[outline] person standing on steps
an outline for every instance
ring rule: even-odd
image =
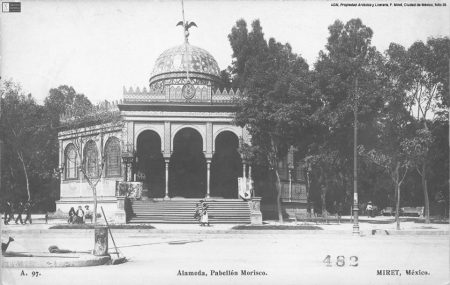
[[[202,201],[201,208],[201,226],[206,226],[204,225],[210,226],[208,216],[208,204],[207,206],[206,202]]]
[[[199,223],[201,226],[201,213],[200,202],[195,204],[197,205],[196,206],[194,215],[194,219],[196,219]]]

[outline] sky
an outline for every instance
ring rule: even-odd
[[[175,24],[182,19],[181,0],[161,1],[50,1],[22,1],[22,13],[1,13],[0,29],[1,43],[0,47],[1,59],[0,68],[2,79],[12,79],[21,84],[24,91],[32,94],[41,104],[50,89],[66,84],[74,87],[77,92],[85,94],[92,102],[121,99],[123,87],[146,87],[155,61],[164,50],[183,43],[183,30]],[[277,41],[290,43],[294,51],[304,57],[312,67],[320,51],[324,49],[328,35],[328,27],[337,19],[346,22],[353,18],[359,18],[374,31],[372,42],[380,51],[386,50],[392,41],[408,47],[417,40],[426,41],[428,37],[450,36],[450,0],[417,1],[421,3],[443,3],[447,6],[421,7],[411,7],[403,4],[418,2],[381,0],[377,1],[253,1],[202,1],[186,0],[184,4],[186,20],[196,22],[198,28],[190,28],[190,44],[206,49],[213,55],[222,70],[231,65],[232,53],[227,36],[238,19],[246,19],[248,26],[255,19],[260,19],[266,38],[274,37]],[[372,7],[362,6],[356,7],[332,6],[332,3],[383,3],[387,4],[402,3],[403,7]]]

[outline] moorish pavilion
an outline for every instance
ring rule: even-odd
[[[184,43],[166,50],[157,59],[150,75],[148,88],[123,88],[123,100],[116,104],[105,104],[95,109],[96,114],[115,119],[82,125],[73,124],[59,133],[61,176],[60,199],[56,203],[56,208],[67,213],[71,207],[93,205],[93,192],[86,175],[91,182],[96,182],[97,202],[104,208],[107,218],[116,223],[154,223],[158,222],[191,223],[197,222],[193,217],[196,205],[201,198],[209,204],[209,214],[211,223],[261,223],[260,200],[255,194],[264,195],[258,192],[258,180],[253,184],[251,167],[239,152],[239,145],[252,143],[247,129],[232,124],[236,108],[235,99],[241,95],[241,90],[226,90],[221,88],[220,69],[215,59],[208,51],[190,44],[188,38],[192,22],[181,22],[185,32]],[[282,202],[286,213],[291,214],[305,209],[306,195],[302,175],[294,175],[300,168],[288,157],[279,164],[283,180]],[[61,118],[63,124],[75,120],[68,114]],[[269,211],[273,203],[273,195],[266,198]]]

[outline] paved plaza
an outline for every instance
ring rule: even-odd
[[[299,230],[271,231],[233,231],[230,225],[216,225],[210,228],[200,229],[195,225],[155,225],[158,229],[144,230],[113,230],[117,245],[129,260],[126,264],[105,266],[60,268],[26,268],[4,269],[2,278],[4,284],[448,284],[449,248],[448,232],[448,225],[431,225],[432,229],[428,229],[423,225],[412,223],[404,223],[404,227],[409,228],[411,234],[399,235],[374,235],[364,234],[356,237],[351,235],[351,223],[331,226],[321,231]],[[3,234],[13,235],[16,240],[8,250],[38,254],[46,251],[50,245],[80,251],[93,249],[94,239],[93,230],[49,230],[48,225],[39,224],[26,227],[14,226],[4,229]],[[360,227],[370,233],[369,227],[375,228],[381,226],[362,223]],[[40,272],[36,278],[32,276],[33,272]],[[110,251],[114,251],[110,238]],[[380,227],[389,228],[391,223]],[[415,226],[417,234],[412,234]]]

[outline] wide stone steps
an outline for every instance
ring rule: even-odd
[[[133,213],[132,217],[129,221],[129,223],[199,223],[194,217],[195,210],[198,200],[194,199],[182,199],[178,200],[164,200],[160,201],[146,200],[138,200],[132,202],[132,209]],[[250,222],[250,209],[248,203],[242,200],[234,199],[222,199],[220,200],[207,200],[209,221],[211,224],[218,223],[246,224]]]

